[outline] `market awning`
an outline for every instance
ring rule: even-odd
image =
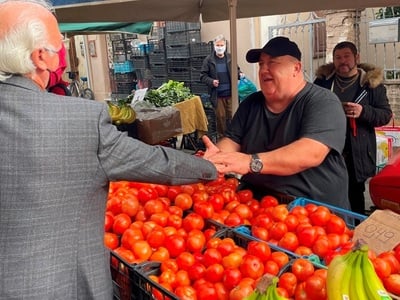
[[[150,33],[153,23],[154,22],[137,22],[133,23],[119,22],[81,22],[77,23],[60,23],[59,26],[61,33],[80,33],[78,34],[86,33],[98,33],[123,32],[127,33],[148,34]]]

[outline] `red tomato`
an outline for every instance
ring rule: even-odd
[[[331,217],[331,213],[329,209],[327,207],[323,206],[318,206],[309,216],[310,219],[312,224],[315,225],[320,226],[324,226],[327,224]]]
[[[165,207],[162,201],[158,199],[150,199],[144,204],[143,208],[147,217],[149,217],[154,214],[157,213],[163,212],[165,209]]]
[[[238,268],[226,268],[223,272],[222,282],[228,291],[232,289],[239,284],[242,278],[242,274]]]
[[[278,199],[276,197],[269,195],[265,195],[267,196],[262,197],[260,201],[260,206],[264,208],[277,206],[279,203]]]
[[[181,208],[174,205],[172,205],[167,208],[168,212],[170,212],[170,214],[175,215],[176,215],[182,218],[183,216],[183,210]]]
[[[178,193],[180,194],[176,195],[174,202],[174,205],[179,207],[183,210],[187,210],[191,208],[193,204],[192,196],[186,193]]]
[[[260,258],[256,256],[247,254],[243,257],[241,265],[239,267],[243,277],[249,277],[256,280],[264,274],[264,266]]]
[[[325,226],[326,228],[326,232],[329,233],[334,233],[339,234],[339,235],[344,233],[346,228],[346,222],[340,217],[334,214],[331,214],[331,215]]]
[[[279,276],[278,287],[284,288],[287,292],[289,297],[291,297],[294,295],[297,283],[297,277],[291,272],[286,272],[282,274]]]
[[[121,235],[125,232],[124,231],[128,229],[132,222],[131,223],[131,218],[127,214],[121,213],[116,216],[115,215],[113,226],[113,232],[119,235]]]
[[[189,232],[194,229],[202,230],[204,228],[205,224],[204,220],[199,214],[192,212],[191,214],[190,212],[187,216],[183,218],[182,223],[182,227],[186,230],[184,231]]]
[[[163,245],[166,237],[164,230],[160,228],[156,228],[149,233],[146,238],[147,241],[152,248],[157,248]]]
[[[224,224],[230,227],[239,226],[237,225],[243,224],[243,219],[239,216],[240,215],[234,212],[231,212],[224,221]]]
[[[218,212],[222,210],[224,206],[225,202],[224,198],[219,194],[213,194],[209,196],[208,201],[213,207],[215,212]]]
[[[280,222],[283,222],[286,218],[288,216],[289,212],[286,204],[280,204],[278,205],[273,207],[271,213],[273,220]]]
[[[254,289],[251,285],[247,284],[240,284],[232,289],[229,294],[229,300],[242,300],[251,294],[254,290]]]
[[[392,274],[382,280],[385,288],[386,288],[387,291],[396,295],[400,295],[400,274]]]
[[[135,263],[137,262],[135,257],[131,250],[129,250],[123,247],[119,247],[115,249],[114,248],[114,253],[115,253],[128,263],[131,264]]]
[[[196,291],[193,287],[189,286],[179,286],[174,290],[174,294],[176,294],[180,300],[195,300],[197,299],[196,295]]]
[[[253,214],[249,207],[247,204],[241,203],[240,204],[236,206],[233,210],[233,212],[238,214],[243,220],[249,220],[252,218]]]
[[[176,261],[178,265],[178,268],[183,270],[187,270],[195,263],[195,259],[192,253],[185,251],[181,253],[176,257]]]
[[[283,236],[278,242],[278,246],[279,246],[290,251],[294,252],[299,245],[299,242],[296,234],[292,232],[286,232]]]
[[[107,211],[105,215],[104,231],[107,232],[111,231],[113,226],[114,218],[113,212]]]
[[[173,235],[166,236],[164,244],[170,254],[170,256],[174,258],[176,257],[181,253],[186,250],[186,248],[185,243],[186,245],[185,239],[181,236],[177,234],[171,234]]]
[[[269,239],[269,233],[268,229],[265,228],[261,226],[254,226],[254,224],[251,228],[252,235],[256,238],[257,238],[263,241],[268,241]]]
[[[214,284],[215,289],[217,294],[217,298],[215,299],[222,300],[229,300],[229,290],[224,286],[222,282],[218,282]]]
[[[242,203],[246,203],[251,200],[253,199],[253,192],[249,189],[245,189],[237,192],[238,197],[240,202]]]
[[[163,272],[167,270],[171,270],[174,274],[175,273],[178,271],[178,265],[175,259],[174,258],[170,258],[161,262],[160,268],[161,272]]]
[[[243,255],[237,252],[238,251],[233,251],[233,252],[227,255],[222,258],[222,265],[226,268],[238,268],[240,265],[242,261]]]
[[[210,249],[206,249],[203,254],[203,264],[207,267],[213,264],[218,264],[222,262],[222,256],[220,252],[215,248],[208,248]]]
[[[151,184],[150,187],[151,187],[155,190],[156,190],[157,193],[159,197],[166,197],[168,192],[169,187],[167,185],[155,184]]]
[[[208,202],[202,202],[198,201],[193,204],[193,211],[201,216],[206,219],[206,218],[210,218],[213,216],[214,212],[214,208],[212,204],[207,201]]]
[[[274,261],[278,264],[279,268],[281,269],[289,262],[289,258],[288,254],[285,253],[281,251],[276,251],[271,253],[270,259]]]
[[[378,257],[383,259],[387,261],[390,265],[391,267],[391,274],[400,273],[400,263],[398,259],[396,258],[395,253],[394,251],[386,251],[379,254]]]
[[[269,245],[267,243],[258,241],[250,241],[247,246],[247,253],[251,255],[257,256],[259,258],[263,261],[267,261],[270,257],[271,253],[271,249]]]
[[[150,261],[154,261],[161,262],[165,260],[170,258],[168,250],[164,247],[160,247],[155,251],[153,252],[149,259]]]
[[[304,289],[307,295],[309,300],[322,300],[327,299],[326,287],[325,280],[321,277],[317,275],[312,275],[306,279]]]
[[[258,226],[266,229],[270,229],[272,227],[273,223],[273,222],[270,216],[266,213],[262,213],[254,217],[251,222],[253,226]]]
[[[273,275],[278,275],[278,274],[280,270],[279,266],[275,261],[271,260],[267,260],[264,265],[264,273],[267,273]]]
[[[322,258],[324,258],[329,252],[331,250],[330,245],[329,239],[325,236],[320,236],[322,237],[317,238],[312,247],[312,252],[318,256]]]
[[[312,248],[313,245],[317,238],[317,232],[315,227],[309,227],[307,226],[297,232],[297,236],[299,241],[299,244],[307,247]]]
[[[180,188],[181,186],[181,191],[182,193],[186,193],[190,195],[194,195],[193,194],[195,191],[195,186],[193,185],[188,184],[186,185],[181,185]]]
[[[163,227],[167,226],[169,217],[169,213],[167,211],[163,211],[161,212],[155,213],[150,216],[150,220],[153,221],[159,225]]]
[[[112,250],[116,249],[119,245],[119,239],[117,235],[115,233],[105,232],[104,235],[104,244],[107,248]]]
[[[229,238],[225,238],[221,240],[216,249],[220,252],[223,257],[227,256],[228,255],[233,252],[233,251],[236,246],[235,242],[233,239]]]
[[[121,198],[116,196],[113,196],[109,198],[106,204],[106,210],[112,212],[113,215],[116,215],[122,212],[121,209],[121,202],[122,202]]]
[[[122,213],[125,213],[131,217],[134,217],[137,213],[139,209],[139,202],[138,198],[134,195],[129,195],[122,199],[121,204],[121,209]]]
[[[376,257],[376,258],[372,260],[373,265],[378,276],[378,277],[382,279],[388,277],[391,273],[391,267],[390,263],[386,260],[382,258],[378,257]]]
[[[188,236],[186,240],[186,246],[187,250],[193,253],[198,252],[202,250],[206,243],[206,238],[204,234],[201,230],[196,229],[192,229],[188,234]]]
[[[193,203],[197,202],[201,202],[208,201],[208,200],[210,196],[206,191],[202,190],[198,190],[192,194],[192,197]]]
[[[224,271],[224,267],[219,263],[214,263],[216,264],[212,264],[207,267],[205,273],[205,278],[209,281],[213,283],[219,282],[222,281]]]
[[[302,258],[299,258],[295,259],[291,267],[291,270],[293,274],[297,277],[298,281],[304,281],[314,273],[314,265],[309,260]]]
[[[150,200],[155,199],[159,196],[158,195],[157,191],[153,188],[149,186],[142,186],[138,191],[138,199],[141,203],[145,203]]]
[[[168,215],[167,226],[171,226],[177,229],[181,228],[182,224],[182,217],[176,214],[169,213],[171,214]]]
[[[188,272],[185,270],[178,270],[175,275],[175,283],[173,286],[173,287],[186,286],[190,286],[190,280]]]
[[[287,231],[287,226],[284,222],[278,221],[274,223],[273,223],[272,227],[269,230],[269,235],[270,239],[273,239],[278,241],[284,236]]]
[[[216,300],[217,298],[217,293],[215,287],[211,282],[205,281],[200,284],[197,285],[196,291],[197,299],[200,300]]]
[[[189,277],[191,280],[193,282],[201,278],[203,278],[206,270],[206,268],[203,264],[199,262],[196,262],[188,269]]]
[[[135,242],[132,247],[132,251],[136,258],[140,260],[138,261],[144,261],[149,259],[153,252],[150,246],[147,241],[141,240],[139,240]]]
[[[181,190],[180,186],[169,186],[168,192],[167,193],[167,197],[172,201],[174,201],[176,196],[181,192]]]
[[[294,295],[294,299],[299,300],[309,300],[308,297],[308,296],[305,290],[305,283],[307,282],[299,282],[296,287],[295,293]]]

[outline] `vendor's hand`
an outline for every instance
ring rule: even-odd
[[[220,150],[213,142],[212,142],[208,136],[204,135],[202,136],[202,140],[206,148],[206,150],[203,156],[203,158],[207,159],[208,157],[213,155],[221,151]]]
[[[356,103],[350,102],[346,102],[344,103],[343,104],[344,110],[347,117],[356,118],[358,118],[361,114],[363,108],[362,105]]]
[[[242,175],[249,173],[250,169],[249,167],[251,158],[249,154],[245,154],[240,152],[225,152],[219,151],[213,155],[209,155],[207,159],[216,165],[217,169],[220,173],[234,173]]]
[[[219,85],[219,80],[215,79],[214,81],[213,79],[213,85],[214,87],[218,87]]]

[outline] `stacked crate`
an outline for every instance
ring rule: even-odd
[[[111,83],[112,89],[113,98],[124,98],[132,92],[135,87],[136,81],[136,76],[134,71],[134,67],[130,57],[132,51],[131,42],[136,38],[136,34],[124,34],[111,34],[110,36],[112,47],[113,54],[113,58],[112,85]]]
[[[168,79],[177,81],[184,82],[186,86],[190,87],[191,79],[190,56],[191,58],[190,45],[192,44],[201,42],[200,23],[192,23],[172,21],[166,22],[165,33],[165,40],[167,63],[167,75]]]
[[[167,62],[165,48],[164,39],[151,39],[148,41],[149,47],[149,67],[152,75],[151,80],[151,85],[153,88],[157,88],[167,81]],[[161,29],[159,29],[158,33],[160,36]]]
[[[212,42],[207,43],[202,42],[198,43],[194,43],[190,44],[190,61],[191,81],[190,86],[192,93],[197,94],[195,95],[200,95],[208,93],[208,89],[206,85],[200,81],[200,74],[203,61],[206,57],[208,55],[213,52],[213,47]]]

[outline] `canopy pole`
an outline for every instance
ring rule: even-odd
[[[237,65],[238,67],[237,58],[237,25],[236,21],[237,15],[237,0],[228,0],[229,13],[230,23],[230,31],[231,53],[231,85],[232,107],[232,113],[234,114],[237,109],[239,104],[238,89],[238,83],[237,85],[238,80]]]

